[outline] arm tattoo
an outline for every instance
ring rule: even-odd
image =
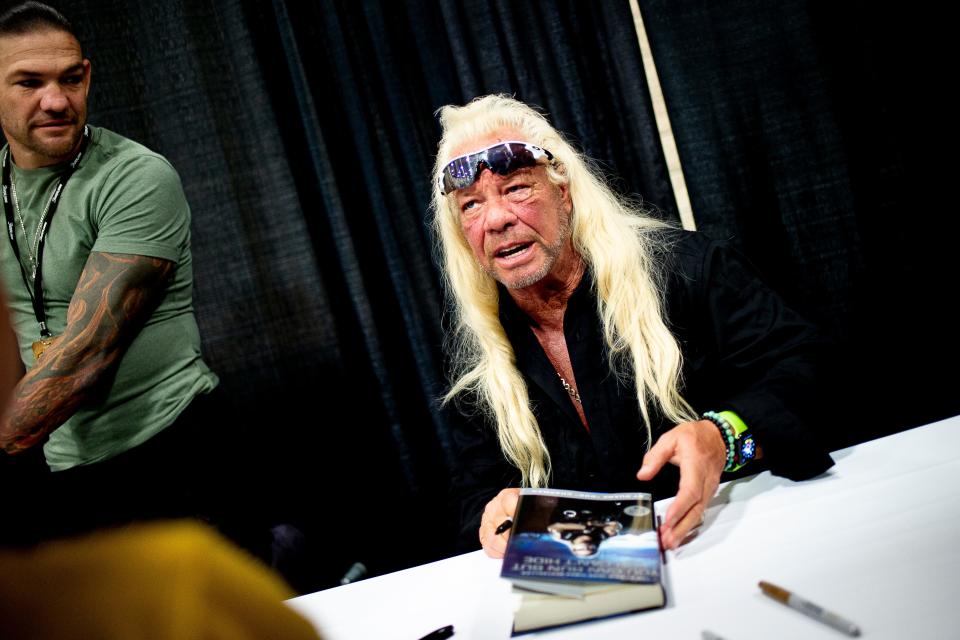
[[[65,422],[82,404],[96,384],[117,362],[165,294],[165,286],[176,267],[171,261],[136,255],[93,252],[89,256],[67,311],[66,329],[44,353],[43,358],[19,381],[0,425],[0,448],[10,453],[22,451],[42,441],[45,436]]]

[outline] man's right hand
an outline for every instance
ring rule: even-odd
[[[519,488],[508,488],[503,490],[486,505],[481,520],[479,531],[479,539],[484,550],[489,557],[500,558],[504,556],[510,532],[508,530],[498,535],[494,534],[496,530],[505,520],[513,518],[519,498]]]

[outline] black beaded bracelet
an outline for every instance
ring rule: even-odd
[[[723,471],[731,471],[736,467],[735,456],[736,458],[735,433],[733,428],[726,419],[719,414],[711,411],[707,411],[702,414],[702,418],[713,422],[718,428],[725,441],[726,453],[726,463]]]

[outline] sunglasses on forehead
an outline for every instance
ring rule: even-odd
[[[467,187],[476,181],[481,170],[481,163],[498,175],[505,176],[519,169],[535,166],[540,159],[553,160],[553,155],[547,150],[526,142],[516,141],[504,141],[481,150],[469,153],[454,159],[445,166],[438,179],[439,187],[442,195],[446,195],[455,190]]]

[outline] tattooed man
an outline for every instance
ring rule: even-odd
[[[54,9],[36,2],[26,2],[0,15],[0,123],[8,145],[1,150],[6,237],[0,240],[0,271],[26,370],[0,422],[0,463],[7,464],[23,452],[41,446],[50,473],[36,476],[45,486],[0,487],[9,506],[42,496],[32,516],[50,521],[55,532],[79,530],[110,522],[170,515],[188,515],[198,479],[191,472],[202,465],[197,445],[208,421],[203,413],[218,379],[201,360],[199,334],[193,311],[189,208],[176,172],[165,158],[111,131],[86,124],[91,68],[68,21]]]

